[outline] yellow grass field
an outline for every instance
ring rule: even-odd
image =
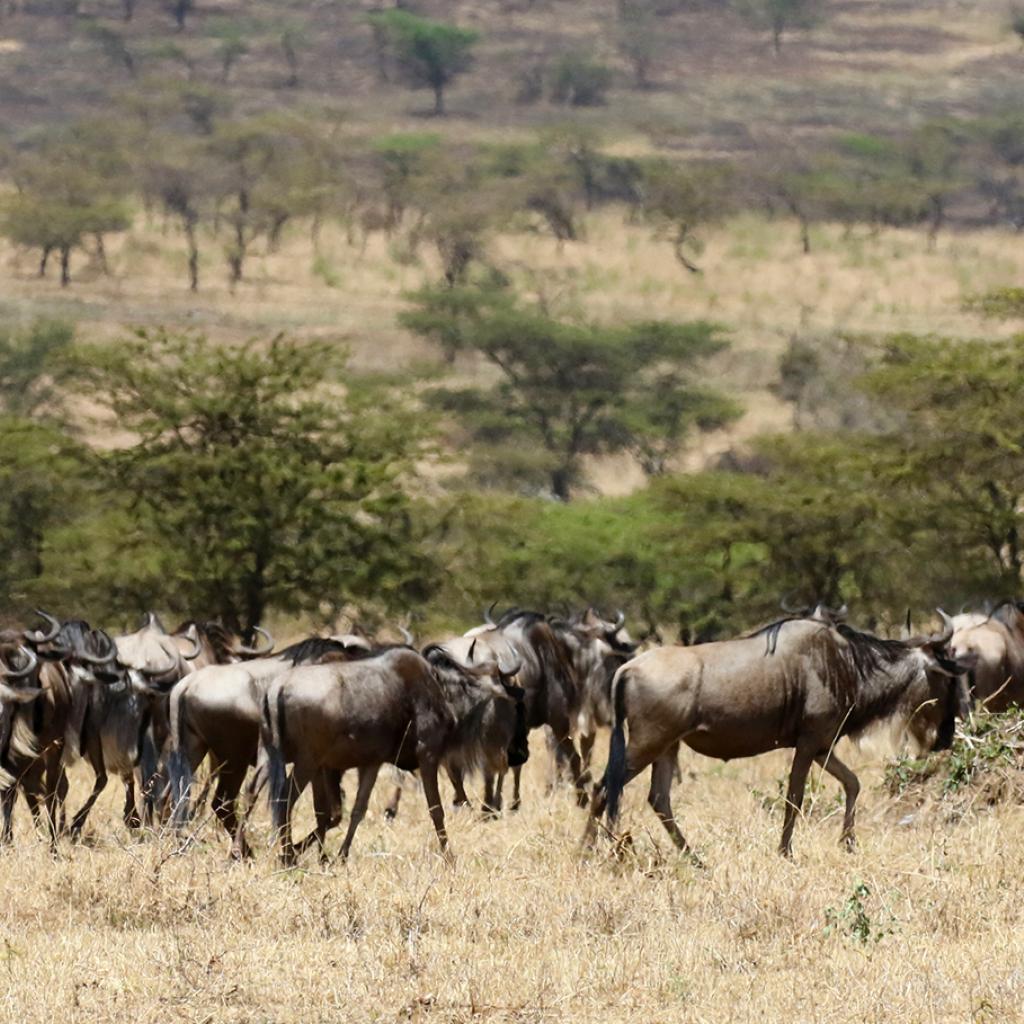
[[[94,811],[88,846],[64,847],[55,861],[19,809],[16,846],[1,856],[0,1020],[23,1024],[137,1022],[273,1024],[347,1022],[734,1022],[1010,1022],[1024,1019],[1024,940],[1021,929],[1020,880],[1024,872],[1021,808],[981,811],[954,825],[933,809],[903,824],[878,785],[878,764],[854,754],[864,781],[857,853],[847,854],[837,846],[836,787],[831,780],[812,790],[789,863],[775,854],[781,815],[762,806],[789,762],[783,753],[725,765],[685,754],[675,803],[683,828],[707,864],[702,870],[679,858],[646,805],[642,781],[628,788],[623,823],[633,833],[636,852],[621,864],[608,855],[607,843],[587,862],[577,856],[583,816],[564,787],[547,796],[548,754],[535,733],[521,812],[489,824],[468,811],[449,815],[456,868],[443,865],[419,793],[406,792],[398,822],[388,825],[381,813],[388,787],[383,775],[348,864],[282,871],[266,845],[265,814],[255,830],[264,844],[253,865],[230,865],[219,829],[206,823],[185,851],[170,836],[131,839],[119,823],[120,794],[113,785]],[[72,803],[84,796],[88,771],[78,767]]]

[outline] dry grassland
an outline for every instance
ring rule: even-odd
[[[17,846],[0,858],[3,903],[0,953],[0,1020],[30,1024],[213,1022],[470,1021],[574,1021],[1008,1022],[1024,1019],[1024,942],[1020,927],[1020,879],[1024,870],[1020,808],[978,814],[952,827],[930,812],[903,826],[866,771],[858,853],[840,851],[834,784],[817,789],[797,832],[794,863],[775,855],[780,813],[766,810],[756,790],[774,794],[786,756],[725,764],[686,756],[676,811],[708,866],[698,870],[673,853],[636,785],[627,790],[625,820],[636,840],[636,856],[619,864],[602,853],[586,863],[576,857],[582,817],[565,788],[544,796],[548,764],[543,744],[534,742],[523,811],[489,824],[466,812],[450,816],[457,866],[449,871],[440,859],[419,793],[407,793],[398,823],[388,826],[380,815],[387,786],[380,787],[347,866],[281,871],[265,846],[250,866],[230,865],[215,827],[204,826],[195,846],[178,855],[170,837],[130,841],[118,822],[118,795],[111,791],[94,813],[91,844],[51,856],[19,812]],[[83,771],[77,768],[76,798],[84,793]]]

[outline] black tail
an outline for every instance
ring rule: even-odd
[[[629,675],[621,668],[612,681],[613,715],[613,725],[610,742],[608,762],[605,777],[608,823],[613,826],[618,816],[621,796],[626,782],[626,742],[624,730],[625,708],[625,687]]]
[[[288,801],[288,784],[283,747],[283,690],[277,691],[276,701],[272,701],[273,689],[264,696],[261,729],[261,739],[267,754],[267,767],[268,797],[273,827],[279,835],[287,823]]]
[[[185,691],[172,695],[170,704],[171,748],[167,762],[168,784],[170,794],[172,814],[172,825],[176,828],[183,828],[188,820],[191,790],[193,779],[191,764],[186,749],[186,734],[187,733]]]

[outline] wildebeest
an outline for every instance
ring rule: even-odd
[[[499,671],[496,663],[466,667],[441,647],[433,644],[420,653],[409,647],[395,647],[361,660],[297,668],[278,676],[266,693],[263,712],[263,741],[267,749],[273,823],[279,834],[283,860],[291,863],[297,854],[291,838],[291,811],[301,791],[325,769],[340,773],[350,769],[358,770],[358,787],[340,857],[346,858],[381,767],[388,762],[405,771],[418,771],[442,853],[449,854],[437,772],[445,759],[458,756],[464,765],[474,756],[487,757],[484,738],[475,727],[487,717],[487,704],[495,701],[514,702],[514,697],[496,679]],[[317,836],[323,856],[324,820],[317,814]],[[289,761],[294,765],[289,780],[285,766]]]
[[[276,676],[294,666],[335,658],[343,659],[365,653],[365,640],[355,650],[339,640],[313,637],[279,651],[274,655],[232,664],[209,666],[190,675],[172,692],[170,700],[170,750],[168,758],[169,789],[174,823],[180,828],[188,818],[193,773],[207,755],[217,781],[213,802],[213,811],[232,839],[232,856],[249,856],[238,800],[248,769],[256,763],[259,744],[261,710],[264,691]],[[250,786],[250,797],[260,787],[256,778]]]
[[[884,640],[829,621],[787,618],[743,638],[689,647],[667,647],[650,650],[624,665],[616,674],[612,689],[614,720],[606,775],[596,787],[584,842],[591,842],[600,816],[607,806],[609,823],[614,825],[624,785],[651,764],[653,768],[648,800],[677,847],[689,849],[676,823],[670,800],[673,767],[681,742],[708,756],[726,760],[794,747],[780,850],[790,856],[792,834],[810,766],[816,762],[841,782],[847,799],[841,839],[853,844],[855,804],[860,785],[854,773],[836,757],[833,747],[842,736],[856,736],[875,723],[899,716],[914,739],[924,748],[943,749],[951,744],[957,714],[966,711],[966,688],[962,683],[962,669],[948,655],[952,621],[941,612],[946,627],[938,634],[909,641]],[[629,723],[628,747],[623,729]]]
[[[468,806],[470,802],[465,789],[465,777],[477,769],[482,773],[484,784],[483,812],[488,818],[497,815],[502,810],[502,790],[504,777],[509,768],[519,769],[529,758],[529,739],[525,705],[525,690],[514,683],[521,665],[504,662],[501,653],[490,648],[486,636],[466,637],[451,638],[433,647],[461,664],[471,668],[483,665],[497,666],[496,682],[505,688],[512,701],[485,702],[475,717],[467,718],[459,728],[467,739],[476,736],[475,746],[459,740],[445,759],[445,768],[454,789],[454,806]],[[398,785],[384,813],[390,818],[395,818],[403,786]]]
[[[558,756],[568,765],[581,807],[586,804],[587,792],[582,763],[574,742],[573,734],[582,699],[581,681],[583,670],[578,663],[583,658],[591,659],[591,647],[599,642],[595,636],[584,636],[566,620],[556,620],[537,612],[511,608],[496,621],[491,620],[490,609],[485,615],[488,624],[469,630],[464,636],[485,642],[497,657],[505,661],[518,661],[521,665],[515,681],[525,692],[524,701],[527,726],[530,730],[547,726],[551,728]],[[514,768],[513,811],[520,805],[520,772]]]
[[[210,621],[186,620],[171,635],[181,654],[191,662],[193,671],[215,664],[226,664],[269,655],[274,647],[273,637],[260,627],[254,627],[254,632],[263,638],[263,644],[257,648],[244,644],[239,636],[218,623]]]
[[[123,817],[127,827],[134,828],[154,820],[157,794],[160,788],[160,756],[168,735],[167,699],[171,688],[192,670],[191,659],[202,653],[198,639],[182,642],[164,629],[157,616],[150,611],[136,631],[116,637],[113,651],[117,662],[111,678],[93,677],[89,692],[81,753],[95,774],[92,792],[74,817],[69,830],[73,839],[80,835],[93,805],[105,788],[110,772],[121,778],[125,792]]]
[[[67,786],[66,766],[78,757],[84,742],[90,685],[100,676],[117,679],[112,664],[117,658],[110,638],[81,620],[69,620],[63,623],[45,613],[40,613],[48,622],[48,630],[24,630],[23,637],[39,657],[38,682],[41,693],[36,701],[15,711],[11,737],[31,735],[31,743],[22,742],[6,752],[4,768],[13,781],[0,797],[3,815],[2,841],[9,842],[12,836],[11,817],[18,789],[23,792],[37,826],[45,824],[54,845],[63,826],[63,815]]]
[[[1013,704],[1024,705],[1024,610],[1019,602],[1002,601],[990,614],[963,613],[953,618],[954,630],[949,649],[957,661],[967,666],[973,696],[990,711],[999,712]]]

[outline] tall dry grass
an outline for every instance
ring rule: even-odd
[[[15,1022],[198,1022],[479,1021],[805,1021],[1020,1021],[1024,971],[1019,892],[1024,865],[1021,812],[1017,807],[977,815],[953,826],[934,813],[899,825],[867,764],[857,853],[841,851],[832,781],[817,789],[797,832],[794,862],[778,858],[779,813],[765,807],[787,762],[783,754],[724,765],[687,755],[675,802],[683,828],[707,864],[699,870],[677,856],[646,806],[641,781],[628,788],[623,823],[633,831],[636,853],[619,864],[604,849],[583,862],[576,851],[583,820],[566,789],[545,793],[548,765],[543,743],[534,743],[521,812],[489,823],[468,812],[449,816],[457,866],[443,865],[419,794],[407,793],[398,823],[387,825],[381,815],[386,785],[377,793],[348,865],[281,871],[267,847],[264,818],[256,827],[265,844],[252,865],[228,864],[224,839],[212,825],[202,826],[192,847],[181,852],[172,837],[130,838],[120,826],[114,792],[96,809],[88,845],[51,854],[19,814],[17,844],[0,858],[3,904],[0,948],[0,1020]],[[78,769],[75,796],[83,796],[86,773]]]

